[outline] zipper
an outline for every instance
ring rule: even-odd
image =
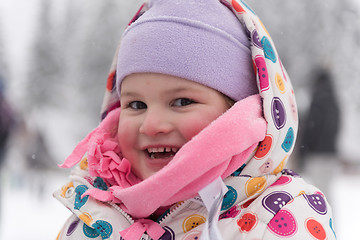
[[[115,203],[107,202],[107,204],[108,204],[116,210],[120,212],[126,219],[130,224],[131,225],[135,223],[134,219],[127,213],[116,204]]]
[[[172,215],[176,215],[179,212],[185,208],[190,204],[196,202],[194,203],[202,204],[201,201],[202,200],[197,200],[193,198],[183,201],[181,201],[177,203],[173,206],[169,208],[169,212],[168,210],[156,221],[162,226],[166,225],[166,220],[168,220]]]

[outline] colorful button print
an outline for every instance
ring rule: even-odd
[[[219,218],[220,219],[231,218],[235,218],[240,212],[240,211],[237,206],[234,206],[228,210],[220,215]]]
[[[325,200],[323,196],[319,194],[308,195],[304,194],[303,196],[306,200],[312,209],[316,211],[318,213],[322,215],[325,215],[327,212],[327,206]]]
[[[316,220],[312,218],[310,218],[305,221],[305,226],[307,230],[315,239],[320,240],[325,240],[326,238],[326,232],[324,228],[321,224],[321,223]]]
[[[284,140],[281,146],[285,151],[285,152],[289,152],[291,149],[293,145],[295,139],[293,138],[295,138],[294,133],[294,131],[292,127],[291,126],[288,130],[288,131]]]
[[[251,178],[246,182],[245,189],[246,194],[248,197],[261,192],[265,189],[266,185],[266,178],[264,177],[257,177],[255,178]]]
[[[257,55],[254,60],[255,64],[258,74],[260,86],[260,91],[263,92],[268,90],[270,86],[269,85],[269,77],[266,64],[265,59],[263,56],[259,55]]]
[[[86,196],[82,198],[82,196],[88,189],[88,187],[84,185],[78,185],[75,190],[76,194],[75,198],[74,209],[75,209],[79,210],[87,201],[89,197],[90,196]]]
[[[80,219],[85,223],[90,226],[92,224],[93,220],[93,219],[89,213],[85,212],[80,215],[79,216]]]
[[[330,218],[329,223],[329,225],[336,239],[336,234],[333,227],[333,222],[332,218]]]
[[[286,82],[287,82],[287,80],[286,73],[285,73],[283,65],[281,60],[279,57],[279,64],[281,68],[283,76]]]
[[[69,198],[73,196],[72,195],[75,193],[75,189],[73,183],[74,182],[69,182],[69,183],[63,186],[61,190],[61,196],[65,198]]]
[[[87,157],[85,157],[81,160],[80,165],[80,169],[85,170],[88,168],[88,164]]]
[[[244,3],[246,2],[242,0],[240,0],[243,5],[254,14],[256,15],[256,13],[250,8],[248,4]]]
[[[239,228],[240,232],[242,232],[244,233],[252,231],[256,226],[258,222],[258,218],[256,214],[251,212],[247,212],[249,213],[246,213],[237,220],[237,224]]]
[[[96,177],[96,179],[94,181],[94,187],[105,191],[108,190],[108,186],[107,185],[101,177]]]
[[[245,11],[241,5],[235,0],[232,0],[232,5],[236,12],[241,13],[245,13]]]
[[[113,231],[112,225],[109,223],[105,221],[101,220],[97,220],[92,226],[98,233],[102,238],[103,239],[108,239],[111,235]]]
[[[242,210],[243,209],[248,208],[255,199],[256,198],[251,198],[253,199],[250,199],[240,206]]]
[[[279,129],[283,128],[286,122],[286,114],[284,105],[280,99],[280,98],[275,97],[272,101],[272,117],[276,128]]]
[[[272,168],[273,168],[273,160],[269,158],[270,159],[267,159],[263,165],[259,168],[260,173],[264,174],[269,173],[270,173]]]
[[[272,173],[275,174],[276,174],[280,173],[283,169],[285,165],[286,161],[288,157],[288,156],[289,155],[285,156],[278,166],[276,167]]]
[[[190,232],[185,235],[182,239],[183,240],[200,240],[201,232],[199,231],[194,230]]]
[[[274,48],[273,48],[271,43],[268,37],[264,36],[261,40],[261,41],[264,51],[265,58],[269,59],[270,60],[274,63],[276,63],[276,56]]]
[[[294,177],[301,177],[298,173],[293,170],[289,169],[284,169],[282,172],[283,174]]]
[[[262,49],[262,45],[258,34],[257,30],[253,30],[252,34],[251,35],[251,39],[253,44],[260,49]]]
[[[235,202],[237,198],[237,194],[236,190],[232,187],[227,185],[228,191],[225,195],[223,199],[223,201],[221,209],[222,211],[225,210],[229,209]]]
[[[292,180],[292,178],[288,176],[282,176],[270,186],[273,186],[271,187],[276,186],[285,185],[291,182]]]
[[[96,238],[100,235],[95,229],[90,227],[84,223],[83,226],[83,232],[86,237],[91,238]]]
[[[289,101],[291,114],[294,121],[297,122],[298,122],[298,115],[297,108],[294,95],[292,93],[289,97]]]
[[[80,221],[80,219],[78,218],[70,224],[66,233],[66,236],[70,236],[76,229]]]
[[[185,233],[198,226],[206,222],[206,218],[202,216],[197,214],[194,214],[188,217],[184,220],[182,225],[184,233]]]
[[[285,93],[285,84],[281,75],[282,74],[276,73],[275,78],[275,82],[278,89],[282,94]]]
[[[280,209],[286,205],[289,201],[293,199],[293,198],[289,193],[282,191],[277,191],[273,192],[264,197],[262,201],[262,206],[263,204],[264,208],[270,212],[275,215],[276,214],[280,211]]]
[[[163,228],[165,231],[165,233],[161,236],[159,240],[175,240],[175,234],[174,232],[170,227],[166,226]]]
[[[261,142],[260,143],[256,152],[254,156],[254,158],[259,160],[264,158],[269,152],[271,148],[273,140],[273,137],[270,135],[266,135],[263,141]]]
[[[268,229],[273,233],[278,236],[283,237],[289,237],[296,233],[298,228],[297,223],[294,216],[293,215],[290,211],[285,209],[281,209],[272,219],[269,223],[268,225]]]

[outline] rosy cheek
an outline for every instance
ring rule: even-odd
[[[135,130],[134,126],[128,121],[120,121],[118,125],[118,130],[117,135],[119,143],[120,149],[121,147],[122,152],[133,145],[136,137]]]
[[[187,126],[184,126],[183,131],[183,135],[188,142],[190,140],[195,136],[206,127],[207,127],[210,122],[206,121],[194,120],[196,121],[192,120],[194,121],[188,121],[192,123]]]

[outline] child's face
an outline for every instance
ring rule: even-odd
[[[136,73],[125,78],[122,82],[120,100],[122,110],[120,116],[118,128],[118,136],[120,146],[123,156],[131,162],[132,166],[132,171],[141,179],[146,179],[158,171],[170,162],[175,154],[181,147],[210,123],[227,110],[229,107],[222,94],[215,90],[195,82],[180,78],[163,74],[147,73]]]

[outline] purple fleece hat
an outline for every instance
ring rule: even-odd
[[[133,23],[124,32],[119,51],[117,66],[117,88],[120,94],[121,81],[127,76],[133,73],[142,73],[146,72],[167,74],[191,80],[202,84],[217,90],[237,101],[253,94],[259,93],[252,64],[249,38],[246,33],[243,26],[234,14],[218,0],[154,0],[149,2],[149,9]]]

